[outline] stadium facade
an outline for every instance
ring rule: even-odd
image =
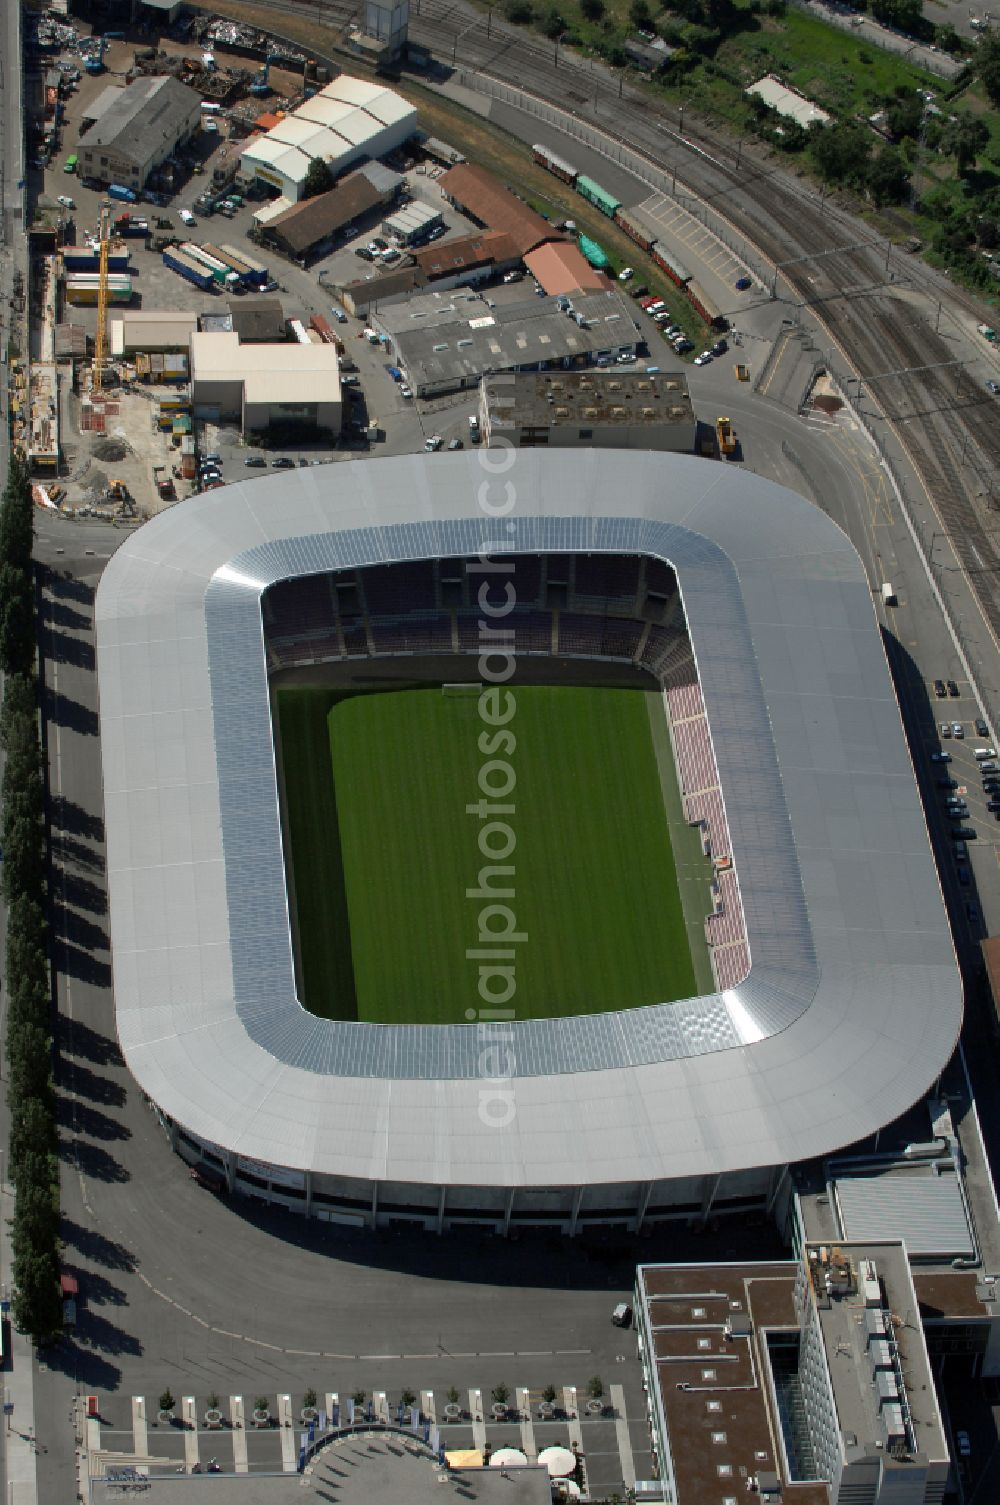
[[[961,1022],[961,985],[925,823],[865,573],[844,533],[803,498],[748,473],[686,457],[614,452],[465,452],[312,468],[230,487],[163,512],[122,545],[105,570],[95,605],[117,1035],[129,1067],[183,1156],[222,1177],[230,1189],[337,1222],[556,1227],[572,1233],[590,1222],[643,1223],[775,1205],[787,1192],[786,1166],[854,1143],[895,1119],[932,1085],[952,1052]],[[686,652],[666,655],[665,689],[698,697],[728,848],[717,868],[741,927],[729,951],[743,957],[711,994],[682,1002],[554,1020],[497,1019],[480,999],[468,1025],[390,1025],[319,1019],[298,1004],[270,707],[266,593],[283,582],[404,563],[467,561],[506,552],[529,558],[615,556],[670,567],[683,617]],[[352,652],[341,630],[325,648],[315,633],[296,663]],[[370,622],[353,649],[361,659],[380,651]],[[502,683],[502,657],[480,667]]]

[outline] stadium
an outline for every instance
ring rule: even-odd
[[[793,493],[745,472],[686,457],[610,452],[473,451],[313,468],[233,486],[161,513],[120,547],[101,578],[96,617],[116,1027],[126,1062],[182,1157],[229,1190],[337,1223],[564,1230],[779,1208],[787,1165],[859,1142],[896,1118],[931,1086],[952,1053],[961,1021],[961,980],[866,575],[848,540],[824,514]]]

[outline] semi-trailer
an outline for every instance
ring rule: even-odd
[[[65,297],[67,302],[74,305],[97,306],[100,279],[98,274],[84,273],[70,276],[65,283]],[[131,278],[120,274],[110,274],[107,279],[107,301],[112,304],[126,304],[132,302],[133,290]]]
[[[212,243],[206,243],[202,249],[209,255],[232,271],[242,283],[247,284],[251,283],[251,275],[250,271],[243,262],[224,247],[220,247]]]
[[[172,247],[162,253],[162,263],[204,291],[209,291],[216,285],[215,280],[209,270],[191,257],[182,248]]]
[[[229,244],[222,244],[220,248],[247,268],[248,279],[253,285],[262,286],[270,280],[270,274],[268,268],[259,262],[241,248],[236,248]]]
[[[212,256],[201,247],[191,242],[182,243],[181,249],[193,260],[204,267],[212,276],[215,283],[223,288],[231,287],[239,282],[238,276],[229,268]]]

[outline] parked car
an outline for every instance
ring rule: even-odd
[[[413,395],[412,389],[406,383],[402,383],[399,388],[400,396],[405,399],[412,399]]]
[[[971,879],[970,869],[963,865],[957,866],[957,874],[958,880],[962,886],[969,886]]]
[[[444,443],[443,438],[439,435],[433,435],[425,441],[424,449],[428,452],[435,452],[441,449]]]
[[[75,202],[70,196],[64,195],[59,195],[57,201],[61,206],[69,210],[75,210],[76,207]]]
[[[464,448],[463,439],[455,437],[450,441],[447,447],[449,451],[456,451]]]
[[[724,339],[717,340],[711,349],[714,356],[720,356],[724,354],[728,351],[728,342]]]
[[[197,222],[195,217],[190,209],[182,208],[179,211],[179,216],[183,224],[189,227],[195,226]]]
[[[939,789],[956,789],[958,786],[958,781],[950,777],[941,777],[936,780],[936,784]]]
[[[736,290],[741,291],[748,290],[752,285],[752,281],[750,277],[746,276],[742,276],[736,280],[735,286]]]
[[[941,738],[950,738],[952,734],[951,724],[947,722],[941,722],[939,727]]]
[[[964,728],[962,723],[955,720],[952,724],[952,732],[955,738],[962,739],[964,738]]]
[[[618,280],[621,282],[628,282],[634,275],[634,269],[626,265],[618,275]]]
[[[980,717],[975,718],[974,724],[977,735],[985,738],[989,736],[989,728],[984,718]]]
[[[267,463],[264,457],[260,456],[250,456],[244,459],[244,466],[248,468],[266,468]]]
[[[958,697],[960,693],[956,680],[950,679],[947,682],[948,694],[953,697]]]
[[[614,1326],[622,1328],[627,1328],[631,1326],[633,1315],[632,1307],[627,1303],[622,1302],[615,1306],[612,1312],[611,1320]]]
[[[971,1456],[971,1443],[968,1432],[963,1430],[956,1431],[956,1443],[960,1456],[967,1458]]]
[[[711,350],[706,350],[699,354],[694,361],[694,365],[700,367],[711,363],[713,356]]]
[[[280,456],[275,458],[271,462],[272,468],[287,469],[295,468],[295,463],[291,458]]]
[[[341,309],[335,306],[331,308],[332,314],[338,323],[347,323],[347,314]]]
[[[934,681],[934,692],[937,697],[942,698],[946,697],[947,693],[945,682],[939,678]]]
[[[992,379],[988,379],[985,384],[988,391],[993,395],[1000,395],[1000,383]]]
[[[931,753],[930,757],[930,761],[934,763],[947,763],[951,761],[951,753],[942,750]]]

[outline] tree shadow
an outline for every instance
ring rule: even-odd
[[[83,1297],[89,1308],[98,1305],[121,1306],[126,1304],[127,1300],[125,1290],[111,1281],[104,1275],[77,1267],[65,1265],[66,1272],[76,1276],[81,1285]]]
[[[96,593],[93,586],[67,572],[59,572],[43,566],[42,578],[49,591],[55,596],[76,601],[85,604],[92,604]]]
[[[110,964],[96,959],[88,953],[64,941],[56,940],[53,945],[53,962],[57,971],[96,987],[111,988],[112,973]]]
[[[60,1053],[91,1062],[100,1066],[120,1066],[124,1064],[117,1042],[113,1037],[103,1035],[80,1021],[67,1019],[65,1015],[60,1015],[57,1024],[57,1035]]]
[[[76,1337],[66,1334],[54,1344],[44,1346],[43,1351],[45,1362],[49,1369],[61,1373],[79,1382],[85,1392],[113,1392],[118,1390],[122,1380],[122,1370],[79,1342]]]
[[[58,842],[60,855],[66,860],[94,871],[101,871],[103,867],[103,859],[100,853],[94,851],[72,836],[61,835]]]
[[[78,1322],[74,1337],[77,1342],[88,1345],[102,1353],[114,1355],[125,1354],[136,1357],[144,1353],[143,1345],[134,1335],[125,1332],[117,1325],[102,1315],[85,1307],[78,1315]]]
[[[105,913],[107,909],[107,899],[105,890],[102,886],[85,877],[64,870],[58,877],[56,887],[63,902],[67,905],[97,913]]]
[[[90,630],[92,626],[92,618],[61,602],[43,594],[41,606],[43,615],[48,618],[53,627],[64,628],[71,631]]]
[[[108,1141],[122,1141],[132,1138],[131,1130],[92,1105],[70,1098],[63,1092],[57,1094],[56,1109],[57,1124],[68,1131],[86,1135],[92,1139]]]
[[[116,1081],[93,1071],[80,1061],[68,1061],[65,1074],[75,1093],[86,1098],[92,1102],[108,1107],[123,1107],[127,1096],[125,1088]]]
[[[110,941],[106,930],[78,912],[60,903],[55,903],[52,907],[51,924],[53,936],[57,939],[86,950],[98,950],[109,951]]]
[[[52,798],[50,812],[51,822],[65,832],[103,842],[104,838],[104,823],[101,815],[95,815],[64,795],[60,794]]]
[[[102,1147],[80,1139],[60,1142],[60,1157],[67,1163],[77,1165],[85,1176],[111,1184],[122,1184],[131,1180],[131,1173]]]
[[[44,634],[44,649],[46,658],[55,662],[69,665],[93,672],[96,662],[96,657],[93,645],[88,639],[71,636],[58,630],[51,630]]]
[[[96,1230],[80,1224],[69,1218],[63,1217],[60,1226],[61,1237],[85,1259],[106,1268],[133,1273],[137,1266],[135,1255],[122,1244],[105,1236]]]
[[[83,735],[94,736],[98,735],[99,725],[98,715],[96,711],[46,686],[44,693],[43,707],[46,720]]]

